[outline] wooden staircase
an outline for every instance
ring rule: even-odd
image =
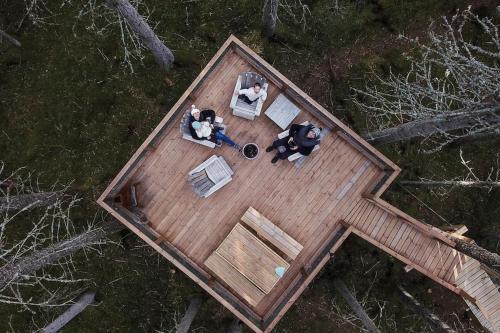
[[[352,232],[397,258],[408,265],[409,269],[415,269],[461,296],[469,306],[482,325],[491,332],[500,333],[500,294],[498,288],[483,269],[478,261],[463,254],[453,248],[453,243],[447,236],[445,232],[416,220],[385,202],[377,198],[359,200],[349,214],[345,217],[344,222],[350,226]]]

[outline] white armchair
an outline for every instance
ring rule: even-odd
[[[196,194],[197,194],[201,197],[207,197],[230,182],[234,173],[222,156],[218,157],[213,154],[210,158],[188,173],[188,180]]]
[[[231,109],[233,109],[233,115],[245,118],[245,119],[254,120],[256,116],[260,115],[264,101],[260,98],[259,98],[251,104],[247,104],[247,103],[239,99],[238,96],[233,94],[230,104]],[[246,72],[239,75],[236,83],[234,91],[238,91],[241,89],[246,89],[254,86],[257,82],[261,84],[261,89],[267,92],[268,86],[267,80],[265,78],[258,74],[250,72]]]

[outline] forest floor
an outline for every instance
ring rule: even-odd
[[[116,24],[100,31],[108,23],[103,19],[80,14],[85,2],[55,1],[49,4],[52,15],[40,10],[44,20],[35,26],[28,16],[18,27],[25,12],[23,1],[0,0],[0,28],[11,33],[23,43],[21,48],[0,42],[0,158],[10,170],[25,166],[38,174],[42,183],[71,183],[84,199],[74,213],[75,224],[84,225],[101,212],[95,201],[105,187],[184,91],[228,36],[233,33],[324,106],[358,132],[366,132],[370,126],[366,116],[353,105],[351,87],[362,88],[370,79],[372,72],[403,71],[408,68],[402,53],[412,48],[398,37],[399,33],[422,38],[430,21],[472,5],[480,15],[495,15],[495,1],[367,0],[363,8],[356,8],[353,1],[339,1],[340,8],[334,8],[334,2],[327,0],[303,1],[311,12],[304,15],[298,1],[289,1],[289,10],[281,9],[277,40],[268,43],[260,34],[260,2],[219,0],[207,1],[174,0],[168,2],[144,0],[138,10],[148,12],[157,32],[176,55],[176,64],[168,76],[175,84],[165,88],[164,78],[147,52],[131,60],[133,71],[124,63],[120,31]],[[279,324],[275,332],[360,332],[359,325],[341,299],[335,295],[331,279],[340,276],[362,301],[383,332],[427,332],[428,328],[422,320],[400,305],[392,286],[399,283],[458,330],[472,332],[481,330],[462,300],[416,272],[405,273],[401,263],[358,238],[350,238]],[[97,291],[98,302],[70,323],[62,332],[169,332],[185,310],[191,296],[202,292],[196,285],[132,234],[125,232],[113,238],[120,245],[110,245],[76,258],[78,276],[91,279],[89,287]],[[470,190],[432,191],[416,188],[404,189],[395,184],[386,194],[386,199],[411,215],[433,225],[467,224],[471,237],[484,247],[499,252],[500,240],[500,191]],[[465,173],[458,158],[461,149],[479,174],[487,174],[500,150],[497,143],[480,143],[450,148],[432,155],[423,155],[417,141],[377,147],[403,169],[400,179],[459,177]],[[35,313],[23,312],[12,306],[0,305],[0,332],[31,332],[58,314],[58,309],[38,309]],[[197,332],[222,332],[232,320],[231,314],[208,296],[193,325]]]

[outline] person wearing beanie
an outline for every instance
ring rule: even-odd
[[[216,115],[214,110],[209,110],[209,109],[201,111],[193,105],[191,108],[191,114],[189,120],[189,129],[192,137],[197,140],[209,140],[216,143],[219,146],[224,142],[236,149],[240,150],[241,148],[238,144],[231,140],[228,136],[223,133],[224,127],[214,126]]]
[[[289,135],[281,139],[275,140],[272,145],[266,148],[266,152],[270,152],[275,149],[278,151],[271,161],[274,165],[279,159],[286,159],[297,152],[307,157],[313,150],[316,145],[320,143],[321,135],[321,129],[311,124],[309,125],[292,124],[289,130]]]
[[[211,125],[213,126],[215,119],[215,111],[211,110],[205,110],[201,111],[193,105],[190,112],[191,114],[189,120],[189,128],[191,135],[194,139],[201,140],[210,139],[211,132]],[[194,122],[198,123],[193,126]],[[207,127],[210,128],[210,130],[207,130]],[[197,127],[198,129],[193,128]]]

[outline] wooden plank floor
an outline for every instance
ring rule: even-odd
[[[488,275],[481,267],[479,262],[459,252],[435,238],[430,237],[410,222],[394,214],[387,209],[365,199],[360,199],[347,217],[346,222],[354,227],[359,235],[373,244],[437,281],[457,287],[476,300],[471,308],[485,327],[490,327],[493,332],[500,332],[500,292]]]
[[[232,116],[229,104],[238,73],[255,69],[235,53],[228,53],[222,62],[210,75],[193,101],[200,109],[211,108],[228,124],[227,134],[239,143],[256,142],[261,148],[261,155],[254,161],[244,160],[234,148],[226,147],[212,149],[181,139],[178,128],[182,114],[177,115],[172,125],[154,153],[147,158],[133,177],[132,182],[140,182],[138,195],[143,203],[143,211],[151,222],[154,229],[196,263],[203,267],[203,263],[220,244],[248,208],[252,206],[305,247],[273,290],[253,309],[260,315],[265,315],[300,272],[301,268],[315,259],[314,255],[341,220],[347,216],[357,199],[382,176],[382,171],[348,143],[333,133],[328,134],[323,141],[320,150],[313,153],[299,169],[287,161],[279,161],[276,166],[270,163],[273,154],[263,152],[282,130],[263,114],[254,121],[250,121]],[[208,198],[198,198],[189,186],[186,179],[188,172],[213,154],[222,155],[234,171],[233,181]],[[320,126],[327,126],[303,109],[295,121],[299,123],[307,120]],[[268,97],[263,108],[264,112],[281,91],[270,82]]]

